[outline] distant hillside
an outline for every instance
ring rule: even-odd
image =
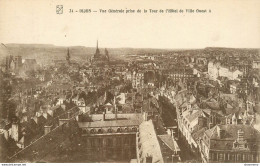
[[[54,60],[61,59],[65,59],[66,57],[68,47],[58,46],[53,45],[49,44],[17,44],[5,44],[5,46],[1,44],[0,47],[0,64],[2,64],[5,57],[10,54],[15,56],[17,55],[21,55],[23,59],[27,59],[32,58],[37,59],[37,63],[48,63]],[[228,48],[212,47],[208,47],[204,49],[161,49],[139,48],[107,48],[110,55],[111,59],[122,59],[123,57],[119,55],[152,54],[170,54],[176,52],[185,51],[185,52],[206,50],[211,51],[220,50],[224,51],[241,50],[260,50],[258,49],[244,49]],[[76,46],[69,47],[72,60],[83,62],[90,58],[95,52],[96,48],[92,47]],[[104,48],[100,48],[101,53],[104,53]]]
[[[218,50],[226,51],[233,50],[246,50],[244,51],[249,50],[256,51],[260,51],[260,48],[234,48],[220,47],[206,47],[205,50],[213,50],[211,51]]]
[[[37,62],[43,63],[47,63],[53,60],[61,59],[65,59],[67,52],[68,47],[57,46],[53,45],[45,44],[6,44],[6,47],[2,46],[0,46],[0,61],[3,61],[4,57],[10,54],[14,55],[21,55],[23,59],[29,58],[33,58],[37,59]],[[107,48],[108,51],[112,59],[115,58],[115,59],[120,58],[118,55],[144,54],[152,53],[150,54],[166,53],[173,50],[159,49],[154,49],[144,48],[140,49],[132,48]],[[73,46],[69,47],[72,60],[80,61],[84,61],[91,57],[95,52],[96,48],[92,47],[76,46]],[[104,53],[104,48],[100,48],[101,53]]]

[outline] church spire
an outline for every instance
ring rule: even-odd
[[[70,56],[69,47],[68,49],[67,55],[66,59],[68,63],[69,65],[70,63]]]
[[[98,46],[98,41],[97,39],[97,43],[95,56],[99,56],[100,54],[100,52]]]

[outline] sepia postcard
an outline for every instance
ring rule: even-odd
[[[226,165],[258,166],[260,161],[260,5],[260,0],[107,0],[0,0],[0,166],[57,165],[63,163],[76,165],[102,163],[130,163],[135,165],[147,163],[173,163],[177,165],[203,164],[212,165],[217,164]]]

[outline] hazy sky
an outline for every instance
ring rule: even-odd
[[[138,0],[115,0],[111,1],[107,0],[87,0],[82,1],[64,0],[46,0],[42,1],[36,0],[0,0],[0,42],[5,43],[39,43],[60,45],[65,46],[76,45],[89,46],[91,47],[96,45],[96,40],[99,39],[100,47],[127,47],[150,48],[200,48],[214,46],[219,47],[260,48],[260,0],[194,0],[190,1],[176,0]],[[196,9],[211,9],[211,13],[201,14],[197,13],[159,14],[144,13],[140,14],[122,14],[110,13],[102,14],[98,12],[89,14],[73,13],[68,13],[70,7],[75,10],[84,9],[90,9],[99,11],[99,9],[142,9]],[[56,5],[63,5],[65,13],[60,15],[56,14]]]

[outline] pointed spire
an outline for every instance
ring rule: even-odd
[[[70,64],[70,54],[69,49],[68,47],[67,55],[66,59],[69,64]]]
[[[105,47],[105,55],[108,61],[109,61],[109,54],[107,49]]]
[[[98,43],[98,39],[97,42],[96,51],[95,55],[98,56],[99,56],[100,52],[99,53]]]

